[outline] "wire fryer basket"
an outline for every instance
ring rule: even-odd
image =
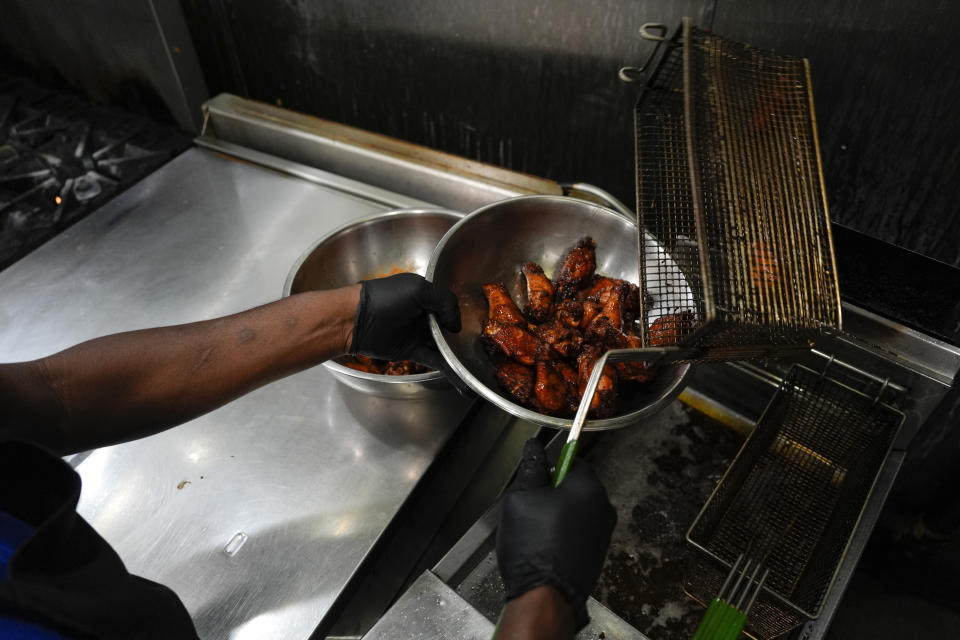
[[[640,233],[640,281],[647,284],[641,299],[643,342],[649,345],[659,317],[673,315],[673,336],[689,350],[689,360],[727,360],[774,355],[810,347],[820,335],[841,330],[841,311],[829,219],[826,205],[807,60],[782,56],[725,39],[695,27],[685,17],[682,27],[667,44],[636,106],[637,209],[640,226],[656,237],[657,243],[644,242]]]

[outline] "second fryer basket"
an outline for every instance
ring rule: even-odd
[[[690,528],[686,538],[696,551],[695,569],[688,572],[684,589],[699,601],[708,602],[739,555],[743,553],[771,570],[747,626],[759,638],[775,637],[819,615],[879,473],[904,418],[902,412],[811,369],[795,364],[774,396],[754,430]]]

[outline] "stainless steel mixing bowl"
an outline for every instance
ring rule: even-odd
[[[424,275],[432,253],[437,243],[454,224],[463,217],[462,213],[441,209],[404,209],[379,214],[349,223],[329,233],[304,252],[291,269],[284,286],[284,296],[306,291],[337,288],[368,279],[387,276],[401,272],[413,272]],[[351,369],[341,364],[350,357],[345,356],[322,363],[341,383],[360,391],[387,397],[409,398],[452,389],[442,373],[436,372],[402,376],[377,375]]]
[[[523,196],[494,203],[469,214],[450,229],[436,247],[426,271],[426,278],[453,291],[459,299],[463,326],[459,334],[444,331],[431,317],[431,330],[441,352],[449,364],[472,389],[489,401],[511,414],[545,426],[570,429],[572,420],[543,415],[513,402],[499,389],[490,360],[479,339],[480,326],[489,311],[480,285],[490,282],[503,282],[516,301],[525,300],[524,281],[519,268],[523,261],[534,260],[552,277],[566,251],[581,237],[591,236],[597,243],[597,272],[638,283],[638,238],[636,222],[619,213],[585,201],[560,196]],[[626,426],[656,412],[680,393],[690,369],[689,363],[663,367],[652,381],[637,387],[635,392],[622,396],[623,410],[617,417],[588,421],[585,430],[603,430]]]

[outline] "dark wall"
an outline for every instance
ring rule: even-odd
[[[150,8],[146,2],[122,2],[111,6],[89,0],[77,0],[73,2],[37,3],[27,0],[3,0],[0,10],[0,49],[3,61],[10,71],[27,74],[48,85],[80,90],[96,102],[116,104],[158,119],[172,121],[160,97],[171,80],[161,69],[165,54],[154,25]]]
[[[607,188],[627,202],[633,202],[632,109],[637,89],[618,82],[617,68],[643,60],[653,45],[638,38],[638,26],[651,20],[676,25],[684,14],[725,36],[811,60],[829,204],[835,222],[960,267],[960,119],[952,112],[960,102],[960,57],[952,48],[960,21],[960,3],[943,0],[861,0],[839,3],[828,0],[788,3],[759,0],[482,0],[287,0],[180,0],[212,92],[227,91],[376,131],[468,157],[559,180],[586,180]],[[161,117],[180,93],[151,10],[165,3],[79,0],[44,3],[4,0],[0,18],[0,59],[14,60],[42,80],[79,87],[96,100],[112,102]]]
[[[556,179],[586,180],[614,189],[632,201],[632,106],[637,92],[616,79],[618,68],[647,54],[651,45],[638,37],[639,24],[657,19],[676,24],[684,14],[708,21],[711,2],[685,0],[680,2],[604,0],[375,0],[355,3],[348,0],[315,0],[300,2],[209,0],[184,0],[183,5],[212,93],[224,90],[365,128],[471,158]]]
[[[933,0],[855,0],[849,3],[820,0],[790,3],[759,0],[720,0],[713,28],[719,34],[810,59],[829,206],[834,220],[870,235],[960,266],[960,119],[955,115],[960,102],[960,55],[957,51],[957,30],[960,25],[960,2]]]
[[[96,102],[114,105],[192,130],[199,131],[201,103],[208,97],[186,25],[176,0],[0,0],[0,71],[29,77],[52,88],[77,91]]]
[[[829,203],[833,219],[857,230],[960,266],[960,121],[949,110],[960,102],[959,56],[949,50],[960,22],[960,3],[923,0],[782,3],[763,0],[640,0],[486,0],[375,0],[361,3],[348,0],[181,0],[212,93],[227,91],[350,124],[483,161],[560,180],[587,180],[609,189],[626,202],[633,202],[632,111],[636,90],[617,81],[616,72],[624,64],[639,64],[652,46],[636,36],[639,25],[652,20],[675,25],[684,14],[726,36],[811,60]]]

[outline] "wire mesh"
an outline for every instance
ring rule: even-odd
[[[807,63],[804,59],[789,58],[724,39],[692,26],[685,18],[683,32],[674,35],[647,84],[636,109],[637,206],[640,224],[658,240],[641,247],[641,282],[645,282],[643,337],[649,344],[651,327],[664,310],[684,317],[679,341],[696,349],[693,359],[731,359],[763,356],[811,346],[823,331],[840,330],[840,308],[828,215],[826,209]],[[685,283],[694,293],[694,305],[682,295]],[[675,260],[686,282],[677,282],[678,270],[668,263]]]
[[[715,581],[722,578],[741,552],[770,568],[761,603],[751,614],[749,626],[758,637],[773,637],[798,625],[804,619],[818,616],[874,482],[904,417],[901,413],[823,375],[797,365],[792,368],[752,434],[690,529],[688,540],[718,565],[712,573],[708,566],[686,580],[690,594],[709,598]]]
[[[690,172],[686,149],[683,94],[683,62],[682,51],[675,41],[670,45],[637,106],[635,122],[636,126],[637,190],[640,227],[656,237],[657,243],[643,243],[641,250],[640,271],[646,300],[656,300],[657,305],[646,303],[643,326],[648,328],[643,337],[650,342],[649,328],[654,320],[650,315],[654,308],[664,314],[685,314],[703,318],[705,314],[702,276],[700,266],[698,235],[690,189]],[[681,339],[693,330],[692,323],[687,323],[677,337]],[[680,269],[671,269],[669,263],[672,258]],[[687,285],[693,294],[692,304],[686,289]]]

